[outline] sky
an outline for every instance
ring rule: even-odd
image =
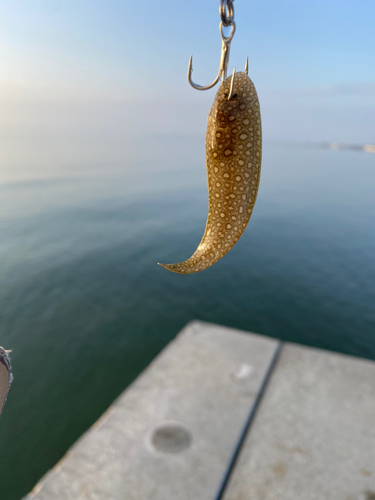
[[[219,30],[218,0],[163,1],[73,0],[0,0],[0,169],[107,161],[120,162],[125,158],[137,158],[137,139],[163,135],[204,136],[208,111],[216,91],[199,92],[189,87],[186,78],[189,55],[194,54],[194,81],[205,86],[217,74],[221,45]],[[237,30],[232,43],[229,68],[242,69],[249,55],[249,75],[255,83],[260,98],[264,139],[276,141],[324,141],[358,143],[375,143],[375,2],[371,0],[276,0],[234,0]]]

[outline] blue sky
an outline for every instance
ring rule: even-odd
[[[30,161],[90,161],[92,155],[106,159],[108,139],[112,150],[132,135],[153,134],[204,134],[207,113],[216,91],[196,92],[187,85],[186,74],[190,52],[194,54],[194,80],[205,85],[216,75],[220,54],[218,0],[163,1],[71,0],[0,0],[0,107],[0,145],[2,149],[0,164],[13,165]],[[317,141],[321,140],[369,143],[375,143],[375,2],[371,0],[317,0],[313,2],[290,0],[234,0],[237,31],[232,44],[230,66],[242,70],[247,54],[250,62],[250,75],[257,87],[263,111],[264,138],[275,140]],[[43,139],[50,137],[58,148],[40,150]],[[27,155],[13,146],[18,139],[28,145]],[[61,152],[72,139],[70,156]],[[119,160],[123,150],[120,146],[114,158]],[[90,143],[96,144],[92,153],[87,154]]]

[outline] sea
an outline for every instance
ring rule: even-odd
[[[265,143],[260,188],[252,218],[242,238],[224,258],[206,271],[190,275],[172,274],[156,264],[180,262],[191,255],[199,243],[205,227],[208,199],[202,137],[155,136],[144,144],[141,156],[117,162],[51,166],[0,175],[0,345],[12,351],[13,382],[0,423],[0,500],[20,500],[98,418],[114,400],[189,321],[199,319],[294,342],[375,360],[375,155],[357,151],[335,151],[277,143]],[[153,145],[162,152],[154,162]]]

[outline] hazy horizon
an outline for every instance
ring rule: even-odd
[[[204,142],[207,114],[216,91],[196,92],[187,84],[186,75],[189,54],[194,53],[194,80],[203,84],[211,81],[217,71],[221,44],[218,28],[218,1],[177,3],[168,0],[159,5],[148,0],[138,4],[117,1],[100,1],[16,0],[12,3],[0,2],[0,39],[2,54],[0,65],[0,170],[51,168],[105,161],[113,163],[136,159],[140,152],[138,147],[147,148],[147,137],[172,134],[201,137]],[[309,6],[295,1],[256,3],[237,0],[235,6],[237,29],[232,45],[230,66],[242,70],[247,54],[250,66],[249,74],[256,84],[261,103],[264,139],[276,141],[375,143],[375,34],[372,20],[375,13],[375,3],[368,1],[319,1]],[[154,157],[161,158],[166,152],[154,142]]]

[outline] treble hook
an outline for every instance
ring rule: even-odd
[[[221,77],[223,82],[227,75],[228,65],[229,61],[230,45],[236,30],[236,25],[234,21],[234,15],[233,0],[220,0],[220,4],[219,11],[221,19],[219,27],[222,40],[222,45],[220,63],[218,74],[213,82],[207,86],[203,86],[196,84],[192,81],[193,63],[193,55],[190,56],[187,78],[190,85],[197,90],[207,90],[215,86]],[[235,67],[232,75],[230,89],[228,97],[229,101],[233,96],[235,80]],[[230,25],[232,29],[230,35],[226,37],[223,32],[223,27],[229,27]],[[248,60],[247,58],[245,68],[245,73],[248,74]]]
[[[192,66],[193,58],[192,54],[190,57],[188,69],[188,81],[192,87],[198,90],[204,91],[209,89],[215,86],[221,77],[223,81],[227,77],[228,63],[229,62],[230,46],[232,40],[236,29],[236,24],[232,18],[230,25],[232,29],[230,35],[226,37],[223,33],[223,22],[220,22],[219,29],[221,34],[222,40],[222,45],[220,62],[219,69],[218,73],[214,81],[210,84],[206,86],[202,86],[194,83],[192,80],[193,64]],[[231,85],[228,100],[232,98],[233,94],[235,79],[235,68],[232,75]]]

